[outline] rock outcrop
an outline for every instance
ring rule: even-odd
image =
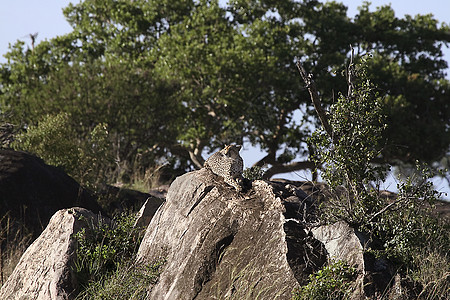
[[[0,299],[10,300],[17,299],[49,299],[54,300],[73,299],[77,288],[77,283],[72,269],[75,252],[76,243],[72,236],[82,228],[87,226],[85,222],[91,222],[95,223],[98,219],[97,215],[83,208],[72,208],[58,211],[51,219],[47,227],[42,233],[30,246],[22,256],[16,268],[2,287],[0,291]],[[79,220],[82,215],[84,220]]]
[[[293,289],[308,283],[308,276],[320,268],[329,260],[342,260],[358,269],[357,287],[351,299],[362,299],[379,295],[386,292],[394,282],[395,271],[387,261],[375,258],[365,252],[368,242],[364,236],[344,223],[337,223],[329,226],[309,227],[314,221],[316,202],[320,197],[314,195],[315,187],[305,186],[286,181],[271,182],[255,181],[241,193],[236,192],[208,170],[203,169],[180,176],[172,183],[165,202],[158,210],[149,225],[138,253],[138,263],[151,263],[165,259],[165,264],[158,283],[154,286],[148,299],[291,299]]]
[[[162,204],[164,201],[164,199],[156,197],[149,197],[144,203],[141,208],[138,212],[136,216],[136,220],[134,226],[138,227],[145,228],[149,225],[150,222],[157,210]]]
[[[298,190],[290,191],[284,187],[278,190],[265,181],[255,181],[247,193],[237,193],[205,168],[179,177],[173,182],[168,192],[166,201],[158,210],[147,229],[145,236],[138,253],[138,262],[143,263],[151,263],[162,259],[166,261],[159,281],[153,288],[148,299],[291,299],[293,289],[306,282],[308,274],[320,268],[326,260],[326,253],[320,242],[313,238],[299,221],[301,204],[307,202],[305,194]],[[285,193],[284,200],[276,194]]]
[[[47,225],[50,219],[58,210],[77,206],[85,208],[97,213],[101,210],[94,196],[84,189],[73,179],[60,169],[46,164],[42,159],[24,152],[4,149],[0,149],[0,219],[7,214],[10,220],[10,225],[14,222],[19,222],[29,230],[32,230],[33,236],[37,237]]]
[[[364,236],[344,223],[313,227],[316,205],[322,198],[314,186],[285,181],[244,181],[242,193],[237,191],[207,169],[202,169],[178,177],[169,188],[165,202],[161,199],[153,203],[149,201],[143,207],[136,226],[148,226],[137,256],[137,264],[142,265],[164,262],[158,282],[152,286],[147,298],[152,300],[231,299],[292,299],[292,290],[308,283],[308,276],[319,269],[330,259],[343,260],[358,269],[358,288],[351,299],[377,298],[381,293],[392,295],[392,299],[405,292],[400,279],[395,277],[395,271],[387,260],[377,259],[365,252],[368,242]],[[71,236],[86,225],[76,217],[81,215],[90,220],[97,220],[98,216],[82,208],[59,210],[52,218],[47,228],[25,253],[14,271],[0,291],[0,299],[71,299],[78,285],[71,270],[76,246]],[[395,295],[389,290],[393,285],[399,294]]]

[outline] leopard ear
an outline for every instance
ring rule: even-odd
[[[226,145],[226,143],[224,147],[222,150],[226,155],[229,151],[231,146],[230,145]]]

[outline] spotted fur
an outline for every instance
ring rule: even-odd
[[[215,153],[206,160],[204,164],[204,167],[210,170],[215,174],[222,177],[226,183],[234,187],[238,191],[242,190],[241,184],[242,180],[243,164],[243,160],[239,153],[241,146],[239,145],[227,145],[221,150]]]

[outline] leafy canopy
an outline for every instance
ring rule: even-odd
[[[0,109],[2,114],[8,112],[6,121],[22,128],[34,126],[46,115],[68,114],[70,126],[80,141],[87,139],[96,124],[107,124],[112,146],[111,155],[117,161],[108,167],[116,174],[133,171],[131,167],[138,163],[144,169],[168,161],[175,170],[202,166],[206,152],[211,152],[227,143],[248,141],[268,154],[255,165],[268,167],[267,176],[312,166],[306,141],[317,121],[305,89],[300,89],[295,57],[300,56],[306,68],[313,73],[325,105],[330,105],[337,94],[346,90],[342,72],[350,43],[355,48],[357,58],[370,51],[374,56],[367,66],[368,78],[378,87],[377,92],[384,97],[379,107],[386,115],[387,128],[382,139],[387,141],[378,158],[392,163],[421,161],[437,162],[447,155],[449,143],[449,82],[443,76],[448,63],[443,60],[442,47],[449,42],[448,26],[440,23],[430,15],[398,18],[388,5],[371,12],[368,2],[363,4],[354,19],[348,18],[346,6],[337,2],[301,1],[231,0],[224,8],[215,0],[190,1],[186,0],[165,1],[86,0],[67,7],[63,12],[74,31],[43,42],[28,50],[23,42],[15,43],[6,55],[8,61],[0,66]]]

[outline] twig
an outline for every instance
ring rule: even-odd
[[[384,213],[388,210],[393,206],[398,204],[400,202],[408,199],[406,199],[399,197],[399,198],[395,200],[377,212],[371,215],[367,222],[367,223],[371,223],[375,218]]]
[[[351,99],[353,94],[354,85],[353,84],[354,76],[354,72],[355,70],[353,61],[354,55],[354,49],[351,44],[350,46],[351,52],[350,61],[347,72],[348,93],[348,99]]]
[[[321,122],[322,125],[327,134],[334,140],[332,128],[329,123],[327,115],[325,110],[322,105],[315,83],[312,78],[312,74],[307,74],[299,59],[296,64],[296,65],[302,78],[305,83],[310,95],[312,102]]]

